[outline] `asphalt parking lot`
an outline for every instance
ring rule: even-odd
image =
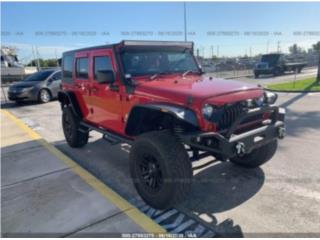
[[[9,112],[1,109],[0,115],[1,119],[1,237],[117,237],[138,234],[161,234],[166,233],[165,229],[152,220],[131,204],[75,162],[52,145],[47,142],[37,133]]]
[[[130,202],[138,207],[170,232],[197,231],[212,236],[245,236],[249,237],[274,236],[320,236],[320,166],[319,162],[320,148],[320,93],[296,94],[279,94],[278,104],[287,109],[287,138],[280,142],[278,152],[272,160],[260,168],[253,170],[249,170],[234,166],[227,162],[217,162],[209,158],[204,159],[194,164],[194,181],[192,191],[188,199],[182,204],[160,216],[152,209],[143,203],[136,192],[129,176],[128,154],[130,147],[124,144],[118,145],[113,145],[101,139],[101,134],[91,133],[90,143],[82,149],[72,149],[66,145],[61,127],[61,113],[58,102],[54,101],[47,104],[32,104],[16,105],[12,102],[2,106],[8,110],[37,132],[45,139],[51,143],[87,170]]]

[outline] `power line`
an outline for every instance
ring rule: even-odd
[[[277,44],[277,52],[280,53],[281,52],[280,41],[278,41]]]

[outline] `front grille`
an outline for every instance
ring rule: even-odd
[[[242,103],[237,103],[230,106],[226,106],[225,105],[223,114],[221,117],[218,123],[218,126],[220,130],[223,130],[229,128],[240,115],[245,111],[244,108],[241,104]]]
[[[268,65],[264,63],[261,63],[257,65],[257,69],[267,69],[268,67]]]

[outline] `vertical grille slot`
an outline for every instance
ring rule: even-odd
[[[244,112],[243,108],[240,103],[237,103],[230,106],[225,106],[224,112],[218,124],[220,130],[222,130],[230,127],[235,120]]]

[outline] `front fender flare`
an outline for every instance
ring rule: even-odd
[[[127,135],[135,135],[136,131],[135,130],[137,127],[138,119],[151,117],[150,116],[154,113],[160,114],[158,113],[169,115],[180,122],[186,123],[186,124],[190,125],[195,128],[199,128],[199,126],[196,115],[192,110],[181,106],[162,104],[143,104],[141,105],[137,105],[132,108],[128,118],[125,131]]]

